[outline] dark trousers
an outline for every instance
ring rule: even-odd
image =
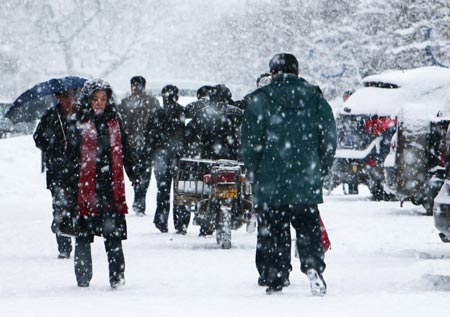
[[[150,164],[148,167],[143,170],[140,175],[140,180],[139,184],[134,185],[133,190],[134,188],[134,195],[133,210],[137,213],[145,213],[146,207],[146,196],[150,182],[151,178],[151,170],[152,168]]]
[[[55,234],[59,253],[65,253],[70,254],[72,250],[71,238],[58,235],[60,223],[63,221],[63,213],[67,212],[66,207],[66,199],[62,187],[56,186],[50,189],[52,197],[53,218],[52,225],[52,230]]]
[[[88,284],[92,278],[93,272],[92,266],[91,243],[90,238],[84,237],[77,237],[75,244],[75,263],[74,261],[76,279],[79,284]],[[104,242],[109,266],[109,280],[111,285],[117,284],[119,281],[124,279],[125,263],[121,239],[117,237],[105,238]]]
[[[265,205],[257,208],[258,222],[258,228],[256,254],[256,266],[262,280],[269,286],[282,286],[285,279],[289,277],[291,257],[291,244],[290,225],[292,225],[296,232],[296,242],[299,254],[300,262],[300,269],[304,274],[310,268],[315,268],[320,274],[325,270],[324,253],[321,238],[319,211],[316,205],[297,204],[299,205],[289,205],[277,207]]]
[[[170,208],[170,194],[172,183],[176,176],[177,170],[178,159],[168,151],[161,150],[156,157],[154,169],[158,190],[157,195],[157,206],[154,218],[155,225],[159,228],[168,228],[168,220]],[[176,230],[186,230],[189,224],[190,218],[190,211],[183,206],[177,206],[173,202],[173,216],[174,226]]]

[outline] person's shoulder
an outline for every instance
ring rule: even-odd
[[[133,95],[129,95],[129,96],[124,97],[121,101],[122,104],[126,104],[130,102],[132,99]]]
[[[181,112],[184,112],[185,111],[185,107],[178,103],[176,103],[176,109]]]
[[[305,79],[301,77],[298,77],[297,81],[298,85],[300,85],[306,89],[316,92],[321,94],[322,92],[319,86],[313,84],[309,82]]]
[[[142,98],[143,98],[148,101],[154,102],[158,102],[159,103],[158,99],[155,96],[148,93],[144,93],[142,96]]]
[[[233,105],[229,104],[226,106],[226,110],[227,114],[236,115],[241,115],[243,112],[243,110]]]
[[[57,119],[57,111],[58,111],[56,106],[53,106],[45,110],[40,119],[40,123],[48,124],[53,121]]]
[[[262,87],[258,88],[245,96],[244,97],[243,99],[246,104],[248,105],[251,103],[257,102],[261,100],[260,99],[264,97],[266,93],[262,90],[268,86],[264,86],[266,87]]]
[[[108,104],[105,110],[105,118],[108,120],[122,120],[120,113],[118,112],[118,108],[116,104]]]

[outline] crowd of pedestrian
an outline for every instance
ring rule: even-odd
[[[289,284],[291,244],[290,228],[291,224],[296,232],[296,246],[300,255],[301,271],[305,273],[311,282],[311,290],[314,295],[325,295],[326,285],[322,274],[325,268],[318,204],[322,202],[322,181],[331,166],[336,146],[336,135],[334,119],[330,107],[317,86],[312,85],[299,76],[298,62],[292,54],[277,54],[269,62],[269,73],[262,74],[257,81],[257,89],[242,100],[234,101],[230,89],[224,85],[202,86],[197,91],[197,100],[185,106],[179,104],[179,88],[168,84],[161,90],[162,104],[146,92],[146,79],[140,75],[130,79],[131,95],[116,104],[110,84],[100,78],[86,81],[78,98],[72,89],[57,95],[58,104],[44,114],[34,134],[36,145],[42,151],[47,173],[47,188],[51,191],[53,206],[53,221],[51,227],[56,236],[60,258],[70,258],[72,247],[71,236],[75,238],[75,275],[79,287],[88,287],[92,276],[91,244],[96,236],[103,236],[109,267],[109,279],[112,289],[125,284],[125,262],[122,241],[127,238],[127,226],[125,216],[128,212],[125,196],[125,171],[134,188],[133,211],[139,216],[146,216],[146,196],[153,170],[157,186],[156,208],[153,220],[155,227],[163,233],[168,232],[171,190],[177,171],[179,158],[226,159],[244,162],[254,189],[254,203],[258,221],[256,264],[259,274],[258,285],[267,286],[267,293],[279,292]],[[173,222],[177,234],[186,235],[190,221],[190,210],[172,203]],[[210,228],[201,226],[199,236],[207,236],[213,233]]]

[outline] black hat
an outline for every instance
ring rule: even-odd
[[[163,87],[161,92],[162,96],[170,100],[177,100],[178,98],[179,90],[176,86],[172,85],[167,85]]]
[[[197,91],[197,99],[200,99],[204,97],[209,97],[211,92],[212,88],[211,86],[203,85],[205,86],[201,86]]]
[[[130,81],[131,85],[138,87],[145,88],[146,82],[145,78],[141,76],[133,76]]]
[[[281,53],[274,56],[273,56],[269,63],[270,72],[273,73],[288,73],[297,74],[298,72],[298,62],[295,56],[291,54],[285,53]]]
[[[220,84],[216,86],[217,92],[217,97],[219,101],[230,103],[232,100],[232,93],[230,89],[223,84]]]

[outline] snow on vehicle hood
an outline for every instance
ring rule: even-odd
[[[338,111],[339,114],[361,114],[397,117],[408,126],[418,127],[427,125],[430,121],[437,117],[438,113],[442,116],[446,116],[450,115],[450,69],[432,66],[402,71],[390,71],[377,75],[369,76],[363,79],[363,84],[368,85],[371,83],[380,83],[396,85],[398,88],[363,87],[355,91],[351,97],[342,105]]]

